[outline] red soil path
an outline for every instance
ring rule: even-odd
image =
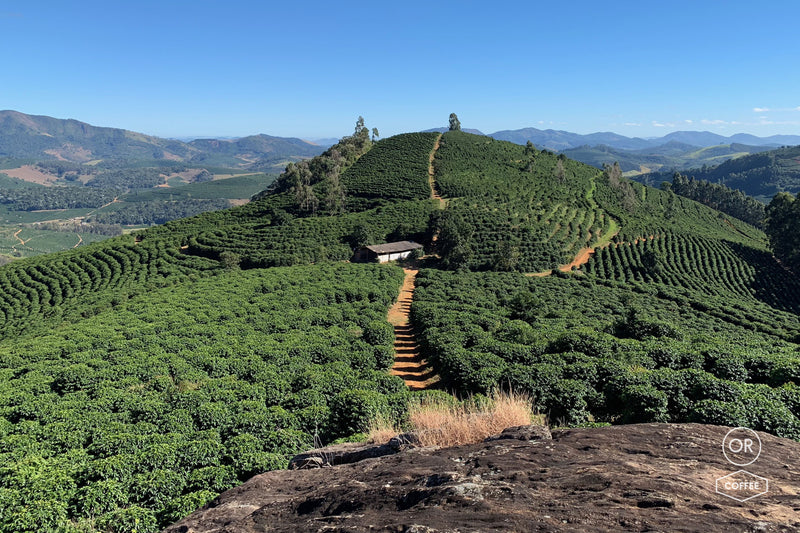
[[[652,240],[656,238],[656,235],[650,235],[647,237],[639,237],[631,242],[622,242],[612,243],[610,242],[600,247],[596,247],[594,248],[588,247],[581,249],[575,257],[570,263],[561,266],[557,269],[562,272],[570,272],[574,267],[579,268],[587,263],[595,252],[597,248],[604,248],[613,244],[615,248],[617,248],[622,245],[626,245],[631,246],[647,240]],[[527,276],[534,277],[545,277],[551,275],[552,271],[544,271],[546,272],[530,273],[526,274]],[[611,236],[613,238],[618,232]]]
[[[428,388],[439,381],[439,377],[425,359],[421,355],[419,346],[409,317],[417,270],[404,269],[406,275],[397,301],[388,311],[388,321],[394,326],[395,334],[395,360],[390,374],[400,376],[411,390],[419,390]]]

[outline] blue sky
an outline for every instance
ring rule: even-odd
[[[531,126],[580,132],[611,131],[633,136],[655,136],[678,130],[707,130],[721,133],[800,134],[800,4],[795,0],[754,3],[736,0],[563,2],[394,2],[150,1],[126,2],[7,0],[0,3],[0,108],[67,118],[165,136],[238,136],[258,133],[309,138],[336,137],[349,133],[359,114],[385,135],[446,125],[448,114],[456,111],[464,127],[490,132]]]

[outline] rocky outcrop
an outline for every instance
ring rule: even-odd
[[[407,443],[395,446],[400,452],[330,467],[264,473],[223,494],[207,506],[167,529],[168,533],[210,532],[381,531],[414,532],[528,531],[767,531],[800,531],[800,443],[760,433],[762,452],[757,461],[744,469],[769,481],[769,492],[743,503],[716,493],[716,480],[739,470],[722,456],[722,441],[730,428],[692,424],[644,424],[603,428],[552,430],[552,439],[544,428],[515,427],[483,443],[443,449],[410,447]]]

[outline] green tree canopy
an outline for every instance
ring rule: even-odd
[[[455,113],[451,113],[449,117],[449,130],[452,131],[460,131],[461,129],[461,125],[459,120],[456,114]]]

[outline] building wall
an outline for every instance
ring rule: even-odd
[[[378,255],[379,262],[382,263],[393,261],[406,258],[410,255],[411,251],[399,252],[397,253],[383,254]]]

